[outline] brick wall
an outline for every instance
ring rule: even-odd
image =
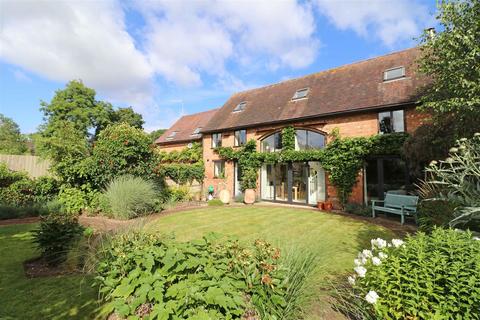
[[[172,144],[164,145],[158,145],[158,148],[162,151],[170,152],[175,151],[180,151],[187,147],[190,142],[185,142],[183,143]]]
[[[247,129],[247,140],[254,138],[257,142],[257,150],[260,150],[260,144],[259,140],[278,130],[288,125],[292,125],[296,127],[303,127],[321,131],[328,135],[337,127],[342,137],[351,137],[370,136],[378,133],[378,112],[368,113],[340,116],[298,122],[286,124],[276,125],[261,126],[254,128]],[[221,160],[211,147],[211,134],[206,134],[203,138],[203,154],[205,162],[205,169],[206,177],[204,183],[205,188],[213,184],[216,191],[223,187],[219,184],[224,180],[213,178],[213,160]],[[412,107],[404,110],[406,131],[411,133],[427,119],[427,115],[419,113]],[[353,189],[350,201],[362,203],[364,198],[363,173],[360,172],[357,179],[357,183]],[[234,192],[234,163],[228,160],[225,164],[225,169],[226,177],[225,181],[227,188],[233,196]],[[222,145],[228,147],[233,147],[234,143],[234,136],[233,132],[222,132]],[[337,199],[335,188],[328,183],[328,174],[327,177],[327,198],[335,203]],[[261,182],[257,179],[257,187]]]

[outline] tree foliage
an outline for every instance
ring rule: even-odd
[[[150,135],[152,142],[153,143],[164,133],[168,130],[166,129],[157,129],[159,130],[155,130],[151,132],[150,132],[149,136]]]
[[[423,55],[419,62],[421,71],[433,78],[433,84],[430,90],[425,93],[422,98],[422,108],[437,113],[453,113],[459,116],[471,116],[472,113],[478,115],[480,104],[480,6],[479,0],[451,1],[442,0],[440,4],[437,18],[443,31],[432,38],[426,30],[421,39],[421,47]]]
[[[24,154],[28,149],[26,145],[25,140],[20,131],[18,124],[11,119],[0,113],[0,153],[7,154]]]

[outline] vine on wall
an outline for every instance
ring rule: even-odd
[[[197,143],[194,143],[190,148],[185,148],[180,151],[174,151],[170,152],[160,151],[157,154],[159,164],[156,171],[158,175],[168,177],[178,184],[192,183],[194,179],[202,184],[205,176],[204,164],[202,159],[203,151],[201,144]]]
[[[256,187],[258,171],[262,164],[269,164],[291,162],[319,161],[329,175],[329,180],[336,188],[340,203],[345,205],[357,180],[358,173],[362,167],[366,158],[370,156],[383,155],[401,155],[402,146],[408,135],[404,133],[398,133],[379,135],[368,137],[342,138],[338,135],[338,131],[334,131],[331,136],[331,141],[324,149],[308,150],[295,150],[295,129],[290,126],[282,129],[282,152],[256,152],[256,140],[249,140],[243,148],[236,150],[230,147],[220,147],[215,150],[224,159],[237,161],[242,173],[240,178],[242,190]]]

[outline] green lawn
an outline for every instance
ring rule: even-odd
[[[95,307],[96,290],[91,287],[91,278],[80,276],[64,276],[30,279],[25,277],[22,263],[26,260],[33,258],[38,255],[33,248],[31,241],[31,230],[35,228],[37,224],[23,224],[25,225],[0,226],[0,319],[91,319],[91,313]]]
[[[239,207],[210,207],[171,214],[150,222],[142,227],[152,232],[169,233],[174,232],[179,240],[187,240],[197,238],[210,231],[214,231],[229,235],[235,235],[245,242],[259,238],[266,239],[283,249],[308,250],[314,253],[318,259],[318,266],[312,280],[312,292],[318,297],[325,297],[325,292],[322,287],[329,275],[341,273],[352,268],[352,261],[358,251],[370,245],[368,240],[379,236],[391,239],[392,233],[377,226],[336,215],[310,210],[282,207],[256,206]],[[27,279],[24,275],[22,262],[37,255],[31,243],[31,231],[36,225],[0,226],[0,319],[90,319],[95,308],[96,291],[90,286],[92,278],[80,276],[62,276],[46,278]],[[323,319],[324,302],[321,298],[311,303],[307,319]]]
[[[178,240],[186,240],[198,238],[207,232],[214,231],[224,234],[238,236],[241,240],[249,241],[261,238],[269,241],[285,250],[307,250],[313,252],[318,260],[318,265],[312,280],[314,290],[320,299],[312,304],[309,309],[308,319],[323,319],[324,302],[321,298],[326,294],[322,288],[327,282],[330,275],[342,273],[353,268],[353,260],[359,251],[370,246],[370,239],[380,237],[391,239],[393,234],[389,231],[374,225],[337,215],[317,211],[285,207],[255,206],[244,207],[210,207],[177,213],[161,218],[144,226],[148,230],[163,233],[175,233]]]

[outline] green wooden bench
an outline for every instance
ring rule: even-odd
[[[376,218],[375,217],[375,212],[378,211],[389,213],[397,214],[401,215],[401,224],[403,225],[405,221],[405,216],[414,216],[416,219],[417,211],[417,205],[419,196],[401,195],[391,193],[387,193],[383,201],[377,200],[372,200],[372,217]]]

